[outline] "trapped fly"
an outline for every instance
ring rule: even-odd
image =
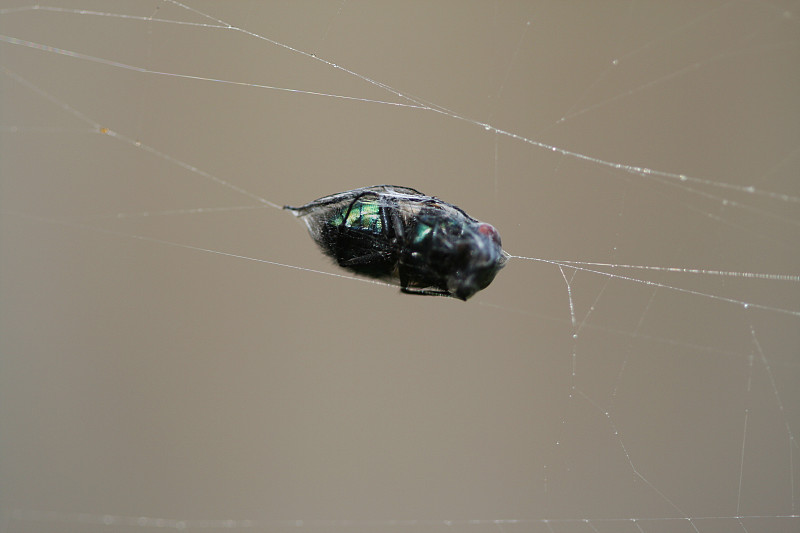
[[[312,237],[322,250],[341,266],[359,274],[399,282],[402,293],[447,296],[465,300],[489,285],[508,259],[508,254],[502,250],[500,237],[493,225],[475,220],[458,207],[408,187],[377,185],[329,195],[299,207],[284,206],[305,222]]]

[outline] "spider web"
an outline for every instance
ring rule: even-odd
[[[798,31],[795,2],[650,3],[309,3],[129,1],[8,3],[0,11],[2,309],[2,463],[2,531],[135,531],[165,529],[212,531],[644,531],[796,531],[800,522],[800,449],[797,444],[800,337]],[[497,227],[512,258],[494,282],[469,302],[398,295],[397,288],[350,276],[327,262],[283,204],[298,205],[328,194],[379,183],[406,185],[438,197]]]

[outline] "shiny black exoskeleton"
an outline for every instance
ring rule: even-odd
[[[285,207],[304,220],[312,237],[326,254],[336,260],[339,265],[361,274],[377,278],[398,280],[403,292],[414,294],[450,296],[465,300],[489,285],[509,257],[502,249],[499,234],[492,225],[475,220],[459,208],[410,188],[386,185],[378,185],[327,196],[300,207]]]

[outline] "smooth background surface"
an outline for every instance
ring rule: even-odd
[[[62,12],[9,1],[0,13],[2,114],[0,118],[0,309],[0,422],[3,531],[138,531],[156,527],[231,531],[797,531],[800,507],[800,294],[798,245],[800,181],[800,12],[796,3],[705,2],[491,3],[437,2],[187,2],[186,6],[152,1],[50,2]],[[450,201],[498,228],[509,253],[533,258],[660,267],[651,270],[584,266],[616,277],[514,258],[491,286],[468,302],[400,295],[397,289],[319,273],[344,274],[319,254],[298,220],[257,200],[297,205],[331,193],[378,183],[407,185]],[[661,267],[796,276],[782,282],[749,276],[665,272]]]

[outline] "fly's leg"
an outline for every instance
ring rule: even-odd
[[[406,294],[418,295],[435,296],[448,297],[452,296],[449,292],[441,289],[418,289],[409,287],[409,280],[407,271],[402,264],[399,267],[398,273],[402,292]]]
[[[438,289],[417,289],[405,287],[401,287],[401,292],[406,294],[419,295],[432,296],[449,297],[453,297],[450,293],[446,291]]]

